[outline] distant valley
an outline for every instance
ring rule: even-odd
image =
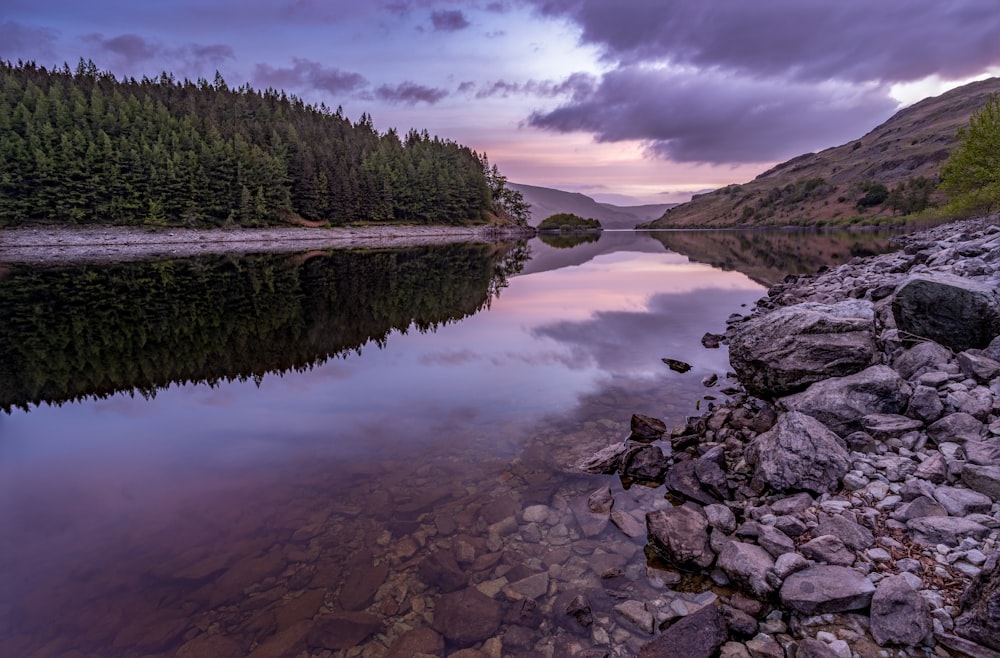
[[[531,207],[530,225],[535,226],[544,219],[556,213],[571,213],[586,218],[598,219],[604,229],[633,229],[639,224],[651,221],[662,216],[665,211],[678,204],[657,204],[633,206],[618,206],[611,204],[601,203],[586,195],[548,188],[509,182],[508,187],[522,194],[524,199]]]

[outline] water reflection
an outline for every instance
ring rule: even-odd
[[[522,246],[452,245],[395,250],[315,251],[292,256],[263,254],[235,257],[214,257],[45,269],[13,265],[0,287],[0,382],[0,410],[43,402],[56,403],[88,396],[106,397],[121,391],[136,391],[148,397],[172,382],[214,382],[237,379],[261,380],[265,373],[308,368],[372,342],[381,344],[393,330],[427,331],[476,313],[487,306],[525,259]]]
[[[765,286],[773,285],[789,274],[813,274],[822,266],[831,266],[846,262],[853,257],[868,256],[888,251],[890,238],[900,231],[874,230],[847,230],[772,229],[766,230],[653,231],[648,234],[670,250],[687,255],[692,261],[707,263],[717,268],[742,272],[755,281]]]
[[[614,615],[611,607],[624,595],[639,599],[667,595],[663,578],[648,575],[642,537],[629,537],[613,525],[585,529],[572,511],[605,480],[572,471],[576,458],[623,437],[633,411],[679,422],[707,392],[700,378],[727,369],[724,351],[702,349],[700,335],[720,329],[729,314],[759,297],[763,289],[744,275],[691,261],[643,234],[611,235],[564,252],[585,251],[572,266],[527,265],[519,276],[497,278],[513,251],[458,247],[435,266],[413,251],[377,252],[359,261],[334,252],[320,258],[183,261],[138,275],[96,273],[98,284],[85,286],[91,267],[74,277],[18,268],[6,279],[34,292],[17,304],[45,304],[49,293],[67,315],[34,317],[24,325],[60,338],[20,334],[29,346],[4,348],[31,357],[3,375],[18,399],[74,402],[0,414],[0,653],[15,656],[266,656],[312,654],[382,656],[410,629],[436,627],[435,613],[450,592],[473,586],[502,608],[502,626],[474,643],[507,656],[532,651],[565,655],[610,643],[627,654],[648,638]],[[619,509],[641,523],[643,511],[665,503],[660,491],[608,481]],[[586,593],[607,636],[566,625],[564,597]],[[150,323],[147,307],[167,304],[145,286],[167,293],[171,308],[197,310],[197,322]],[[695,367],[684,376],[666,369],[660,357],[681,357]],[[156,387],[155,398],[113,392],[135,383]],[[76,335],[107,346],[87,352],[71,343]],[[232,290],[256,290],[260,290],[231,303]],[[536,240],[530,247],[539,259],[549,254]],[[351,349],[373,339],[381,349]],[[234,362],[245,377],[224,375]],[[51,353],[55,366],[33,362]],[[292,366],[280,376],[253,376]],[[85,319],[89,307],[105,325]],[[217,271],[223,279],[200,291]]]

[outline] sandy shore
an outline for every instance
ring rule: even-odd
[[[265,252],[290,252],[328,248],[365,248],[396,247],[463,242],[489,242],[526,236],[517,230],[490,226],[466,227],[402,225],[349,228],[313,228],[295,227],[211,229],[156,229],[113,226],[95,227],[24,227],[0,229],[0,263],[20,263],[47,264],[75,262],[130,260],[164,256],[185,257],[206,254],[219,254]]]

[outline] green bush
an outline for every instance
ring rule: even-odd
[[[968,126],[960,128],[958,134],[959,143],[941,169],[941,188],[951,196],[948,209],[961,214],[989,213],[1000,208],[1000,95],[992,94],[982,108],[972,115]]]

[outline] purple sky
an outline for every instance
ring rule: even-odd
[[[179,77],[212,79],[217,69],[231,86],[279,87],[308,101],[342,107],[352,120],[368,111],[379,130],[419,128],[485,152],[513,181],[580,192],[618,204],[678,201],[692,192],[748,180],[775,162],[849,141],[867,132],[901,106],[969,79],[1000,74],[1000,11],[995,0],[702,0],[695,2],[660,0],[368,0],[210,0],[165,2],[160,0],[4,0],[0,20],[0,59],[31,59],[48,66],[88,59],[118,75],[153,76],[166,69]]]

